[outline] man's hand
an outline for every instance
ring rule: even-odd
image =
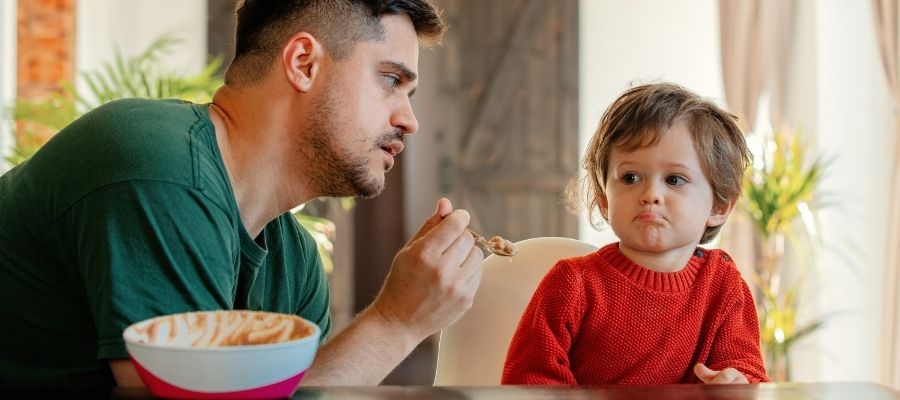
[[[435,213],[427,220],[419,231],[397,254],[385,283],[372,307],[394,326],[421,340],[455,322],[470,308],[482,277],[481,262],[484,256],[481,250],[474,246],[474,238],[465,230],[471,216],[464,210],[453,211],[450,201],[442,198],[438,203]]]
[[[698,378],[707,384],[748,384],[749,382],[745,375],[733,368],[726,368],[720,371],[713,370],[707,367],[703,363],[699,363],[694,366],[694,371]]]
[[[476,291],[481,282],[483,253],[474,246],[474,239],[465,229],[469,222],[469,214],[462,210],[453,211],[449,200],[441,199],[434,214],[425,223],[419,231],[397,254],[385,283],[373,304],[365,310],[343,331],[319,349],[313,364],[303,381],[304,385],[316,386],[337,385],[344,386],[377,384],[407,356],[422,340],[456,321],[470,308]]]

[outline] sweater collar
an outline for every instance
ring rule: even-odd
[[[666,292],[680,292],[689,289],[696,278],[709,250],[698,248],[691,257],[685,267],[675,272],[658,272],[635,263],[626,257],[619,249],[618,242],[606,245],[597,252],[611,266],[631,281],[638,285],[652,290]]]

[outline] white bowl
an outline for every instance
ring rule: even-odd
[[[171,398],[283,398],[291,396],[313,361],[319,343],[320,329],[316,324],[294,315],[240,310],[183,313],[158,317],[132,324],[123,333],[128,353],[144,383],[155,396]]]

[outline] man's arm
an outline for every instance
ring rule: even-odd
[[[374,309],[370,307],[359,315],[350,325],[332,340],[319,349],[313,365],[302,382],[303,385],[315,386],[356,385],[376,385],[388,375],[415,347],[423,339],[398,329],[385,319]]]
[[[453,212],[449,201],[442,198],[435,213],[423,226],[418,233],[396,256],[386,281],[374,303],[359,315],[350,326],[321,348],[302,384],[313,386],[336,385],[375,385],[385,378],[422,340],[455,322],[470,308],[481,279],[483,252],[474,246],[474,238],[464,230],[469,222],[469,214],[460,210]]]
[[[130,359],[114,359],[109,361],[109,365],[115,379],[117,386],[124,387],[141,387],[145,386],[139,376],[135,368]]]
[[[474,244],[474,238],[465,231],[470,216],[464,211],[451,212],[452,206],[448,200],[442,198],[435,213],[397,255],[385,283],[373,304],[359,315],[351,325],[320,349],[311,368],[302,383],[311,386],[332,386],[375,385],[385,378],[421,341],[456,321],[470,308],[476,291],[481,282],[483,253]],[[110,360],[110,366],[119,386],[143,386],[129,359]]]

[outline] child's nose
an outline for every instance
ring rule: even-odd
[[[642,204],[647,205],[652,204],[656,205],[660,204],[662,199],[661,190],[657,184],[648,184],[641,197]]]

